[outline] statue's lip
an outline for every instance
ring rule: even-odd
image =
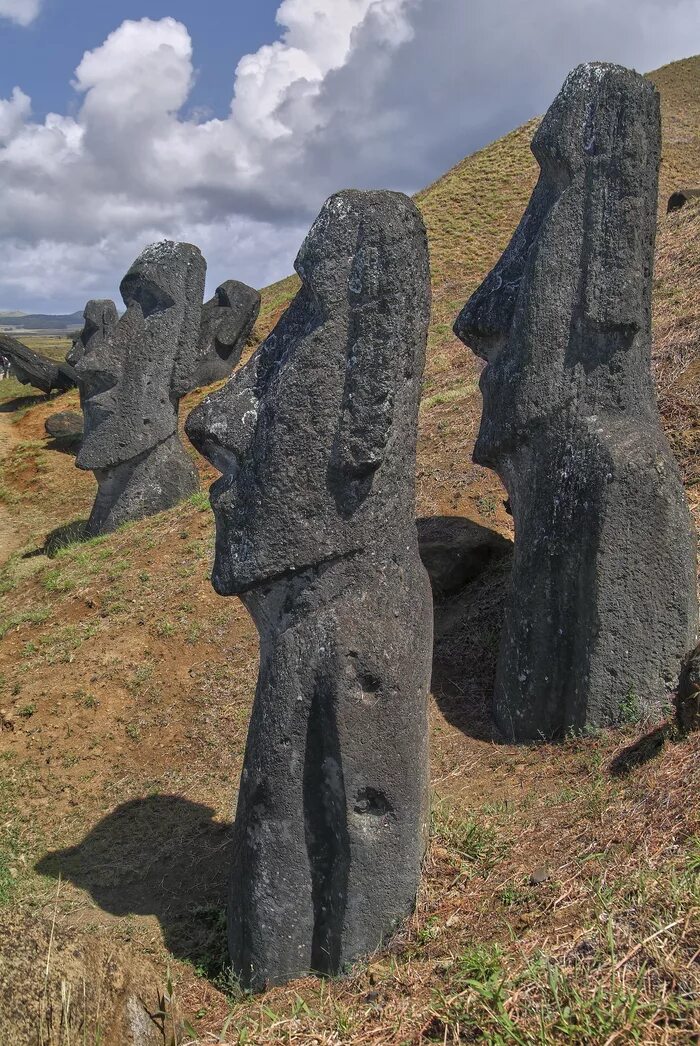
[[[210,487],[209,494],[210,502],[212,510],[216,511],[217,504],[234,483],[235,477],[231,475],[222,475],[219,479],[215,480]]]

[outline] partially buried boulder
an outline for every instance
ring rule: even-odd
[[[32,351],[20,342],[8,335],[0,334],[0,354],[10,361],[12,373],[21,384],[32,386],[47,394],[56,391],[66,391],[78,385],[77,374],[69,364],[57,362]]]
[[[512,552],[513,544],[498,533],[463,517],[437,516],[417,520],[420,555],[430,577],[433,592],[436,597],[451,595],[479,576],[496,558],[500,558]]]
[[[79,441],[83,434],[83,419],[82,414],[68,411],[63,411],[50,416],[45,422],[45,430],[48,436],[60,442],[73,443]]]

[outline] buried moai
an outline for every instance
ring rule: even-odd
[[[85,311],[85,329],[71,351],[79,378],[85,430],[76,463],[82,469],[94,471],[98,484],[98,493],[86,530],[92,535],[111,531],[123,523],[167,509],[198,489],[198,475],[177,434],[178,403],[188,390],[196,356],[206,265],[199,249],[189,244],[166,241],[145,248],[124,277],[120,288],[127,312],[119,319],[112,301],[89,301]]]
[[[487,362],[481,378],[484,411],[473,459],[499,473],[511,498],[516,534],[512,587],[500,647],[494,705],[498,725],[511,739],[553,737],[641,718],[666,699],[696,633],[695,540],[680,477],[659,420],[650,366],[651,295],[660,151],[659,99],[650,81],[618,66],[588,63],[571,73],[534,137],[532,148],[542,173],[509,248],[457,318],[455,333]]]
[[[419,556],[414,516],[416,432],[430,303],[427,239],[420,215],[410,200],[398,193],[346,191],[327,200],[295,262],[303,286],[280,322],[250,361],[191,414],[185,427],[192,442],[223,474],[210,493],[217,527],[213,582],[219,594],[240,594],[261,635],[261,664],[238,799],[229,912],[229,945],[234,968],[245,985],[259,988],[313,971],[332,975],[378,946],[413,909],[427,835],[427,705],[432,641],[430,585]]]

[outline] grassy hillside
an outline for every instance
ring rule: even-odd
[[[391,945],[339,982],[303,981],[254,999],[241,996],[226,971],[222,929],[231,818],[257,670],[257,635],[240,603],[216,597],[208,580],[213,527],[204,496],[104,539],[71,544],[70,523],[87,517],[95,482],[44,436],[46,416],[78,405],[75,391],[48,402],[24,391],[0,406],[0,637],[0,1044],[17,1042],[19,1027],[41,1028],[44,1043],[81,1042],[122,1043],[116,1014],[124,1000],[140,997],[183,1042],[324,1044],[537,1043],[689,1042],[700,1030],[700,818],[698,803],[700,739],[668,744],[652,728],[640,749],[635,729],[557,745],[503,745],[491,730],[488,713],[506,575],[502,565],[435,609],[436,646],[431,713],[433,824],[424,885],[415,917]],[[449,332],[454,315],[505,247],[532,189],[537,171],[528,148],[534,121],[460,163],[417,197],[429,230],[435,305],[421,414],[418,513],[464,515],[508,534],[510,524],[496,478],[470,463],[479,412],[478,362]],[[684,472],[689,496],[700,518],[699,464],[700,206],[665,216],[665,196],[700,172],[700,58],[652,74],[662,91],[665,139],[655,293],[655,366],[664,420]],[[292,278],[266,290],[258,331],[261,337],[282,312],[297,286]],[[203,484],[213,478],[200,459]]]

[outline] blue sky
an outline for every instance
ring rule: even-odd
[[[110,0],[47,0],[36,20],[27,28],[5,20],[0,21],[0,97],[7,97],[16,84],[25,85],[32,97],[34,116],[42,120],[49,111],[67,112],[77,105],[76,93],[70,89],[71,78],[84,52],[99,46],[109,33],[126,19],[159,19],[170,15],[188,25],[196,56],[197,78],[189,103],[224,117],[230,104],[234,69],[240,57],[275,39],[280,31],[274,22],[279,0],[202,0],[198,3],[191,0],[137,0],[114,2]]]
[[[412,193],[430,183],[460,159],[547,108],[571,68],[586,60],[614,61],[645,71],[700,51],[700,0],[215,0],[128,0],[0,0],[0,309],[73,312],[94,296],[118,298],[119,279],[146,244],[165,238],[198,243],[208,262],[208,292],[227,279],[241,279],[259,288],[289,273],[298,247],[326,197],[340,188],[390,188]]]

